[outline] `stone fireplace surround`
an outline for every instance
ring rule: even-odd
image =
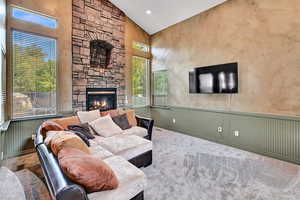
[[[86,88],[117,88],[117,107],[125,107],[125,74],[124,70],[125,66],[125,48],[124,44],[125,34],[125,14],[107,0],[73,0],[72,21],[72,87],[72,105],[74,111],[81,110],[86,110]],[[106,41],[114,46],[112,50],[110,63],[106,68],[96,67],[92,67],[90,64],[90,40],[102,40]]]

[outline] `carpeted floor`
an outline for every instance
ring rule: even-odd
[[[153,165],[143,170],[146,174],[148,178],[148,187],[145,191],[145,200],[300,200],[300,166],[266,157],[218,144],[166,130],[155,129],[153,139]]]

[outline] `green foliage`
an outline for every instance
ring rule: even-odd
[[[148,60],[143,58],[137,57],[133,57],[133,71],[132,82],[133,94],[134,96],[141,95],[146,96],[147,88],[148,64]]]
[[[133,44],[133,49],[140,50],[138,51],[147,52],[145,53],[149,52],[149,46],[143,43],[138,42],[134,41]]]
[[[153,72],[154,84],[154,95],[167,95],[168,93],[168,75],[167,71],[156,71],[158,72]]]
[[[14,92],[30,93],[33,92],[52,92],[56,90],[56,60],[46,60],[47,55],[43,53],[43,49],[40,47],[34,45],[30,46],[23,47],[23,46],[14,45],[13,51],[14,61],[13,66],[13,70],[14,74],[13,81]]]

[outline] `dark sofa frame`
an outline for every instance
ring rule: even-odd
[[[88,200],[87,193],[83,187],[73,182],[65,176],[60,167],[56,158],[51,151],[44,143],[44,139],[41,133],[41,128],[40,126],[36,132],[35,142],[35,146],[41,165],[49,191],[53,200]],[[129,162],[138,167],[146,167],[152,164],[152,150],[145,153],[129,160]],[[148,129],[148,135],[144,138],[151,140],[152,138],[152,132],[154,121],[150,119],[143,118],[136,115],[138,126]],[[144,200],[144,192],[142,191],[130,200]]]

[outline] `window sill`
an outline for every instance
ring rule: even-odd
[[[63,115],[61,114],[56,114],[54,115],[47,115],[37,116],[25,117],[19,118],[15,118],[11,120],[12,122],[25,121],[33,120],[46,119],[56,118],[63,117]]]
[[[9,127],[11,121],[9,120],[10,121],[6,121],[0,125],[0,131],[3,132],[7,131]]]
[[[150,108],[156,108],[169,110],[172,109],[168,106],[161,106],[155,105],[151,105]]]

